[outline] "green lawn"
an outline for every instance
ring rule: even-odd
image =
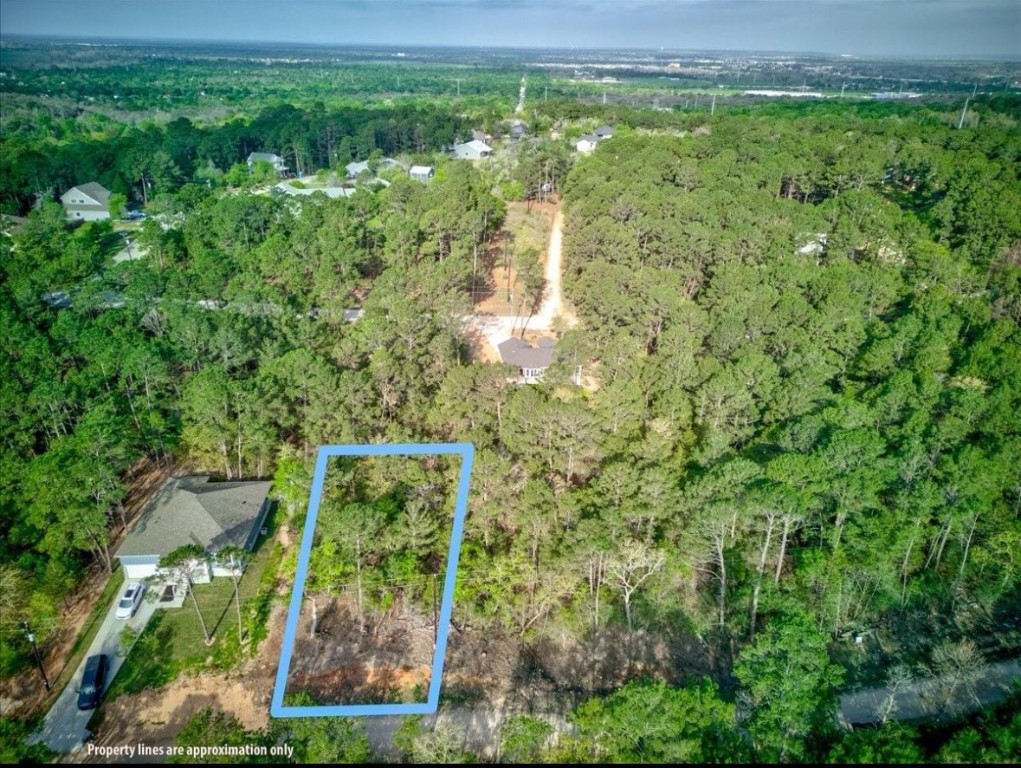
[[[158,609],[132,650],[104,698],[109,701],[122,694],[134,693],[168,684],[183,672],[193,669],[230,669],[255,650],[265,635],[265,626],[275,591],[276,574],[283,552],[273,541],[272,530],[257,549],[239,584],[245,640],[243,645],[238,640],[238,620],[233,595],[233,581],[228,577],[216,577],[208,584],[194,586],[194,595],[213,640],[207,647],[191,596],[180,609]]]

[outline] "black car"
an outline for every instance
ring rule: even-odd
[[[103,690],[107,668],[107,659],[104,654],[92,655],[87,659],[79,691],[77,705],[80,710],[92,709],[98,706]]]

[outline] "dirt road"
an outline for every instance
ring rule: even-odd
[[[545,283],[544,299],[539,311],[528,319],[527,328],[531,331],[549,331],[552,327],[553,319],[558,316],[565,317],[562,293],[562,271],[563,213],[558,209],[554,216],[548,248],[544,274]],[[507,339],[523,324],[524,318],[517,316],[472,315],[463,318],[483,334],[494,348]]]

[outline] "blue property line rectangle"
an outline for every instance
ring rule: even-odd
[[[272,717],[280,718],[301,717],[433,714],[438,710],[440,690],[451,616],[459,555],[466,515],[474,448],[471,443],[447,443],[443,444],[344,445],[321,446],[318,454],[301,548],[298,558],[295,581],[282,644],[280,661],[270,711]],[[428,697],[426,703],[360,705],[284,706],[284,699],[288,673],[291,663],[317,519],[329,458],[337,456],[412,456],[437,454],[458,455],[462,458],[436,641]]]

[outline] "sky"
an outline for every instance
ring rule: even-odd
[[[90,37],[294,42],[336,44],[588,48],[658,48],[692,50],[760,50],[925,58],[994,57],[1021,60],[1021,0],[4,0],[0,5],[0,36],[19,34]]]

